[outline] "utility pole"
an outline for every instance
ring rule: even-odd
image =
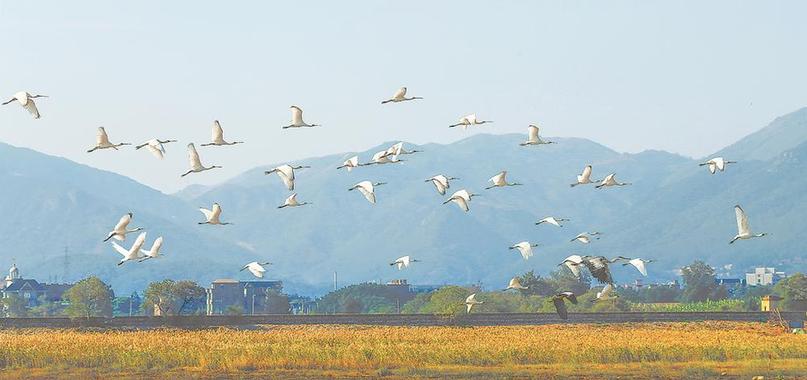
[[[64,248],[63,269],[64,267],[62,282],[66,284],[67,282],[68,284],[68,278],[70,274],[69,271],[69,249],[66,245]]]
[[[338,290],[337,272],[335,271],[334,270],[333,279],[333,289],[334,291]]]

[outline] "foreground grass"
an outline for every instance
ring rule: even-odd
[[[352,376],[427,377],[442,376],[475,377],[507,376],[522,377],[545,375],[580,378],[615,377],[698,377],[762,375],[792,377],[807,376],[807,336],[789,334],[760,323],[704,322],[606,325],[568,325],[479,327],[289,326],[266,326],[256,330],[211,329],[205,330],[95,331],[35,329],[1,331],[0,377],[12,378],[65,376],[89,378],[138,377],[263,376],[279,377]]]

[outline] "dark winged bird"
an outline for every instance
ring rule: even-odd
[[[613,279],[608,264],[613,262],[618,259],[610,260],[603,256],[584,256],[582,263],[576,265],[584,265],[598,282],[604,284],[613,284]]]
[[[552,300],[557,312],[559,317],[564,320],[568,319],[567,308],[564,299],[568,299],[572,304],[577,304],[577,299],[574,293],[567,291],[556,294],[556,295],[552,297]]]

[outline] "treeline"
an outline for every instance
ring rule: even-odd
[[[567,270],[561,269],[552,272],[545,278],[531,271],[518,276],[521,284],[528,289],[502,291],[496,290],[483,292],[477,287],[446,286],[432,292],[417,294],[413,299],[402,301],[400,293],[388,286],[372,283],[352,285],[330,293],[317,300],[317,312],[326,314],[335,313],[406,313],[451,314],[465,311],[465,298],[472,293],[477,293],[476,299],[484,302],[473,310],[477,312],[555,312],[551,297],[561,291],[572,291],[578,296],[578,305],[568,305],[569,312],[651,311],[760,311],[760,297],[767,295],[777,295],[782,298],[778,306],[782,310],[807,310],[807,276],[797,273],[773,286],[727,287],[716,283],[715,269],[703,262],[697,261],[682,269],[683,284],[656,285],[633,288],[616,286],[616,298],[604,300],[597,299],[597,293],[602,290],[602,286],[592,286],[591,278],[584,272],[578,279]]]

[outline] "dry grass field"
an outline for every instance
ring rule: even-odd
[[[807,335],[789,334],[760,323],[705,322],[602,325],[562,325],[499,327],[391,327],[369,326],[265,326],[249,330],[221,329],[194,330],[103,331],[33,329],[0,331],[0,378],[109,378],[152,377],[193,378],[198,377],[275,378],[368,376],[379,377],[434,377],[483,378],[498,377],[587,378],[733,378],[746,378],[762,374],[769,378],[807,378]]]

